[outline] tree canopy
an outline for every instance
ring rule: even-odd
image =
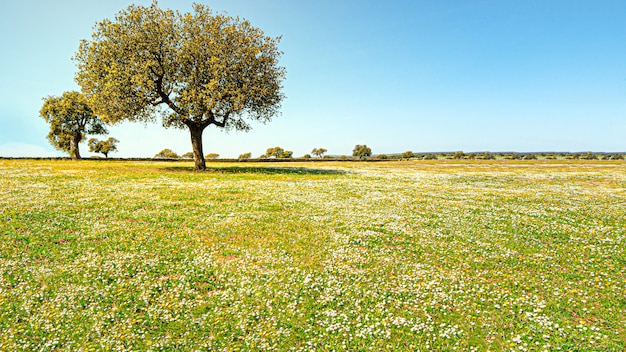
[[[165,148],[158,153],[154,155],[154,159],[155,158],[176,159],[180,157],[177,153],[172,150],[168,148]]]
[[[50,124],[50,131],[46,137],[55,148],[69,153],[71,159],[80,159],[79,143],[82,141],[86,134],[104,134],[108,133],[103,122],[94,113],[86,97],[80,93],[75,91],[63,92],[62,97],[50,96],[44,99],[44,103],[40,111],[40,115],[46,122]]]
[[[206,169],[202,146],[202,132],[209,124],[227,130],[248,131],[251,127],[249,121],[267,122],[277,114],[284,96],[281,92],[285,71],[278,61],[281,54],[277,46],[281,37],[272,38],[246,20],[212,12],[208,6],[193,4],[193,13],[181,13],[177,11],[160,9],[156,1],[150,6],[132,5],[118,13],[114,20],[106,19],[96,24],[91,40],[82,40],[75,58],[78,68],[76,80],[92,103],[94,109],[105,121],[113,123],[126,120],[148,122],[161,117],[164,127],[188,128],[190,132],[196,169]]]
[[[109,153],[117,151],[117,144],[120,141],[112,137],[108,137],[110,138],[101,141],[95,138],[91,138],[88,142],[89,150],[91,152],[102,153],[107,159]]]
[[[368,157],[372,155],[372,153],[371,148],[367,147],[367,145],[356,145],[354,149],[353,150],[353,156],[356,156],[362,159],[366,157]]]
[[[320,157],[324,156],[322,155],[327,152],[327,149],[323,148],[314,148],[311,153],[316,156]]]

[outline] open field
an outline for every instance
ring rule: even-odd
[[[520,161],[335,163],[209,163],[210,172],[192,172],[190,163],[99,161],[0,160],[0,350],[257,350],[569,350],[626,350],[626,162],[547,162]]]

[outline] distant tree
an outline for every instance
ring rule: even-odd
[[[293,156],[293,151],[285,150],[276,157],[281,158],[292,158]]]
[[[301,157],[304,159],[310,159],[311,157],[311,155],[309,154],[305,154]]]
[[[464,159],[465,155],[466,154],[462,151],[457,151],[459,152],[455,152],[453,158],[456,159]]]
[[[194,155],[193,156],[193,152],[187,152],[185,153],[181,155],[180,154],[180,158],[185,159],[193,159]]]
[[[90,152],[101,153],[108,159],[108,153],[117,151],[117,144],[120,141],[112,137],[111,137],[106,140],[100,141],[98,139],[94,138],[89,139],[88,144]]]
[[[154,158],[177,159],[178,157],[179,159],[179,155],[170,149],[168,149],[166,148],[159,152],[160,153],[155,154]]]
[[[367,145],[356,145],[354,149],[353,150],[353,156],[359,157],[359,158],[363,159],[372,155],[372,153],[371,148],[367,147]]]
[[[488,152],[483,152],[485,153],[480,156],[480,159],[487,160],[494,160],[495,158],[495,156],[491,154],[491,153],[487,151]]]
[[[202,145],[202,135],[205,128],[212,125],[222,129],[247,131],[251,129],[250,121],[268,122],[277,114],[284,96],[281,91],[286,69],[278,64],[282,53],[278,48],[280,37],[272,38],[246,20],[212,12],[210,8],[201,4],[193,4],[193,12],[188,13],[163,9],[154,1],[151,6],[132,5],[118,13],[113,20],[106,19],[96,24],[91,39],[81,41],[75,60],[78,67],[76,81],[94,104],[93,109],[106,122],[131,121],[153,121],[160,115],[164,127],[189,129],[197,171],[206,169]]]
[[[103,122],[95,114],[91,108],[87,99],[83,94],[73,91],[63,93],[61,97],[50,96],[44,99],[44,103],[40,111],[40,115],[46,122],[50,124],[50,131],[47,136],[48,140],[56,149],[68,152],[72,159],[81,159],[79,148],[79,144],[87,134],[93,134],[98,135],[108,133]]]
[[[384,160],[389,159],[389,156],[385,154],[381,154],[377,156],[377,158],[382,159]]]
[[[284,149],[280,147],[276,146],[277,147],[269,148],[267,149],[265,155],[267,157],[273,157],[277,158],[284,153]]]
[[[411,151],[407,151],[403,153],[401,157],[404,159],[410,159],[414,157],[414,153]]]
[[[217,159],[219,156],[219,154],[217,153],[210,153],[205,156],[206,159]],[[193,158],[193,155],[192,156]]]
[[[244,153],[239,155],[238,159],[241,160],[246,160],[251,158],[252,153],[250,152],[246,153]]]
[[[327,151],[327,149],[323,148],[316,148],[312,150],[311,154],[316,155],[314,156],[322,157]]]
[[[588,152],[586,153],[580,157],[580,159],[587,160],[597,160],[598,158],[599,157],[595,154],[591,152]]]

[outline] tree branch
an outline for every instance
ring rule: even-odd
[[[162,82],[163,76],[161,75],[157,75],[157,79],[155,81],[156,91],[161,100],[154,103],[155,106],[161,103],[164,103],[180,116],[184,116],[186,115],[185,111],[179,108],[169,97],[163,90],[163,86]],[[154,74],[154,69],[153,71],[151,67],[151,70]]]

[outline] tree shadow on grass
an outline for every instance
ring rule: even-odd
[[[206,170],[201,172],[211,173],[230,174],[243,174],[247,173],[252,174],[269,174],[292,175],[337,175],[348,174],[348,172],[342,170],[324,169],[319,169],[300,167],[241,167],[237,166],[221,167],[210,167],[208,165]],[[164,167],[163,170],[171,172],[196,172],[193,168],[180,166]]]

